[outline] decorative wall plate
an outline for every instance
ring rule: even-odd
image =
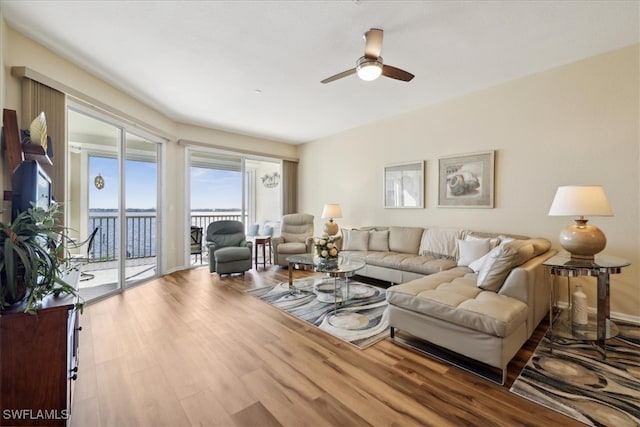
[[[104,178],[99,174],[95,177],[94,182],[94,184],[97,189],[100,190],[104,188],[105,184]]]

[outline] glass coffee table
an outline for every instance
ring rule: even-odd
[[[331,265],[326,265],[320,262],[320,258],[312,254],[303,254],[291,256],[287,258],[289,270],[289,288],[292,293],[307,292],[311,291],[317,295],[319,300],[325,302],[334,302],[336,311],[338,306],[350,299],[351,295],[349,287],[349,278],[353,276],[359,270],[365,267],[365,261],[339,256],[337,264]],[[324,273],[333,278],[333,283],[322,283],[314,286],[312,290],[295,288],[293,280],[293,270],[295,266],[305,266],[313,268],[314,271]]]

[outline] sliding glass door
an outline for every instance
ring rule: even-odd
[[[125,237],[125,284],[130,285],[156,275],[158,262],[156,249],[158,224],[157,220],[158,178],[157,162],[159,145],[145,138],[126,132],[125,137],[125,183],[124,187],[126,228]]]
[[[147,136],[130,131],[116,121],[78,107],[70,107],[68,111],[69,158],[68,181],[70,198],[66,210],[68,214],[67,223],[78,243],[77,247],[71,249],[83,257],[80,293],[86,301],[118,291],[125,287],[157,275],[158,255],[156,248],[158,233],[157,201],[159,144]],[[95,237],[90,241],[86,240],[95,231]]]
[[[241,157],[209,152],[188,150],[189,155],[190,187],[190,228],[189,265],[198,265],[206,263],[208,256],[205,243],[207,227],[212,222],[222,220],[235,220],[245,223],[246,210],[243,200],[243,162]],[[194,236],[201,236],[199,243]]]
[[[204,149],[188,148],[187,153],[190,191],[189,196],[190,216],[189,225],[190,243],[187,255],[188,265],[196,265],[206,264],[208,255],[206,251],[206,231],[209,223],[220,220],[235,220],[243,222],[248,233],[251,224],[258,228],[258,233],[263,233],[266,225],[277,233],[282,210],[282,193],[280,185],[281,164],[279,160],[259,158],[209,151]],[[201,244],[193,237],[201,232],[203,236]]]

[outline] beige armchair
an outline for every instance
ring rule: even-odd
[[[282,266],[288,266],[287,257],[294,255],[308,253],[312,253],[313,245],[314,223],[314,216],[310,214],[295,213],[282,216],[281,231],[280,236],[274,237],[272,241],[275,258],[275,264]]]

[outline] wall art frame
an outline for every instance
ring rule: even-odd
[[[438,192],[438,207],[469,208],[494,208],[494,184],[495,150],[439,158],[439,168],[438,175],[439,179]]]
[[[391,164],[384,166],[383,177],[383,200],[384,208],[424,208],[425,168],[425,161],[416,161],[418,162],[399,163]]]

